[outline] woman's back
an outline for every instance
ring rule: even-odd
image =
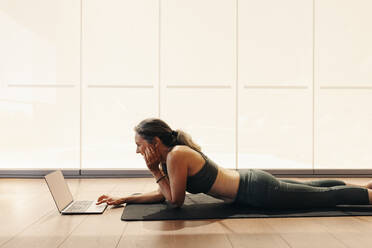
[[[239,185],[239,173],[236,171],[223,168],[219,166],[201,152],[196,151],[187,146],[177,145],[171,151],[171,153],[178,153],[177,155],[182,157],[187,163],[188,183],[187,190],[192,193],[197,193],[202,192],[226,201],[232,201],[235,199]],[[203,192],[202,190],[207,187],[209,192]]]

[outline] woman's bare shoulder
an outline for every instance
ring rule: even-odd
[[[183,166],[187,167],[187,171],[188,175],[192,175],[199,171],[201,167],[205,164],[205,160],[204,159],[198,152],[187,146],[183,145],[177,145],[168,153],[167,160],[167,165],[172,166]]]
[[[193,150],[189,147],[185,145],[177,145],[173,147],[171,151],[170,151],[168,155],[175,156],[184,156],[191,153]]]
[[[195,151],[189,147],[185,145],[176,145],[176,146],[172,148],[172,150],[168,153],[167,160],[168,162],[168,159],[177,158],[177,159],[188,160],[190,157],[195,156]]]
[[[172,150],[168,153],[171,154],[176,154],[174,153],[181,154],[193,154],[196,152],[193,149],[185,145],[177,145],[172,148]]]

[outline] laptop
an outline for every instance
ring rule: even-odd
[[[61,214],[102,214],[108,205],[105,203],[96,206],[96,201],[74,201],[73,197],[67,184],[61,171],[57,170],[49,174],[44,177],[57,207]]]

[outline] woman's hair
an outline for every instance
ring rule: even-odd
[[[139,123],[139,124],[135,126],[134,131],[144,139],[152,145],[154,137],[158,137],[167,147],[172,147],[176,145],[184,145],[188,146],[194,150],[201,151],[201,147],[195,143],[193,141],[190,135],[183,131],[179,129],[173,131],[169,126],[169,125],[160,119],[156,118],[147,118]]]

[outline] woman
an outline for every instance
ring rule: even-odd
[[[107,203],[109,205],[116,205],[126,203],[141,203],[160,202],[166,200],[179,207],[183,205],[185,197],[185,191],[192,193],[204,193],[223,200],[229,202],[263,208],[300,208],[329,207],[341,204],[356,205],[363,205],[372,203],[372,182],[365,186],[347,185],[342,181],[336,180],[319,180],[307,182],[299,182],[291,180],[281,180],[262,170],[252,169],[241,172],[220,167],[202,153],[200,147],[192,141],[191,137],[181,130],[173,131],[164,121],[154,118],[150,118],[142,121],[134,128],[137,147],[136,153],[141,153],[144,157],[147,166],[158,184],[158,190],[144,194],[127,196],[120,198],[103,195],[98,198],[97,204]]]

